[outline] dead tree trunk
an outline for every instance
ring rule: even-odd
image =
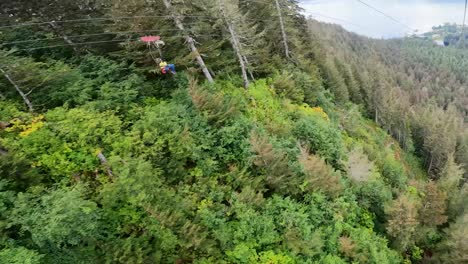
[[[233,28],[232,24],[228,23],[228,28],[231,35],[231,41],[233,44],[234,49],[236,53],[240,64],[242,75],[242,76],[244,83],[244,88],[248,89],[249,85],[249,82],[247,74],[247,69],[246,64],[242,55],[240,45],[239,47],[239,42],[237,41],[237,37]]]
[[[250,76],[252,81],[255,81],[255,78],[249,66],[250,63],[249,62],[246,56],[244,54],[243,56],[244,60],[247,66],[247,70]]]
[[[198,51],[198,49],[196,48],[194,39],[190,36],[188,34],[185,38],[188,45],[192,53],[195,55],[197,62],[199,65],[207,80],[211,83],[215,82],[214,81],[208,69],[205,64],[203,59]],[[170,0],[163,0],[166,9],[168,9],[172,16],[176,25],[179,30],[183,31],[185,30],[183,25],[179,17],[174,14],[172,6]]]
[[[283,43],[285,51],[285,56],[288,58],[290,58],[290,54],[288,42],[287,35],[285,29],[284,22],[282,14],[280,5],[279,0],[275,0],[276,2],[276,6],[280,22],[281,31],[282,33]]]
[[[25,103],[28,107],[30,112],[34,112],[34,110],[33,106],[31,102],[27,96],[20,88],[7,72],[0,68],[0,71],[15,88],[16,90],[20,95]]]
[[[429,175],[432,169],[434,157],[433,156],[431,152],[430,155],[430,161],[427,172]]]
[[[224,5],[224,0],[219,0],[219,2],[220,10],[229,32],[231,36],[231,42],[234,49],[238,58],[241,69],[243,81],[244,81],[244,88],[248,88],[249,84],[249,80],[248,80],[246,63],[245,58],[242,54],[240,43],[239,43],[237,35],[234,29],[234,27],[232,23],[227,16],[226,13]]]
[[[105,156],[104,156],[102,152],[99,152],[97,155],[97,156],[101,163],[105,168],[109,177],[112,178],[114,177],[112,176],[114,176],[112,171]]]
[[[466,18],[468,5],[468,1],[466,0],[465,1],[465,10],[464,15],[462,28],[461,41],[462,47],[465,48],[466,34],[465,35],[466,31]]]

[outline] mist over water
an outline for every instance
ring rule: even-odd
[[[318,20],[331,23],[339,24],[348,30],[363,35],[376,38],[385,38],[400,37],[412,31],[408,28],[418,30],[419,33],[429,31],[433,26],[442,24],[446,22],[461,24],[463,20],[464,0],[448,0],[444,1],[428,0],[365,0],[363,1],[383,11],[402,23],[403,25],[397,23],[384,16],[355,0],[301,0],[302,6],[305,10],[305,14],[313,17]]]

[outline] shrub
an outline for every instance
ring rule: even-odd
[[[295,80],[293,79],[294,75],[286,71],[284,71],[275,76],[271,84],[276,93],[281,96],[289,99],[293,102],[298,104],[304,102],[304,92],[301,88],[297,86]]]
[[[293,75],[294,81],[296,86],[303,91],[304,97],[303,101],[310,105],[320,105],[326,102],[324,92],[324,88],[318,72],[314,75],[307,74],[301,71],[299,72],[294,72]]]
[[[260,169],[261,173],[266,175],[265,179],[268,186],[276,191],[283,193],[295,193],[300,183],[297,179],[298,178],[289,167],[289,159],[287,153],[284,151],[279,149],[275,149],[269,141],[267,137],[260,135],[256,132],[252,132],[250,138],[251,150],[254,155],[251,160],[255,166]]]
[[[405,186],[407,181],[407,177],[404,171],[404,169],[400,162],[397,161],[392,154],[387,154],[387,155],[382,162],[381,167],[381,172],[387,183],[391,185],[394,188],[399,189],[403,189]]]
[[[0,263],[21,264],[37,264],[41,263],[41,259],[43,258],[43,255],[41,255],[35,251],[22,247],[18,247],[16,248],[5,248],[0,251]]]
[[[211,122],[220,124],[224,122],[229,118],[234,116],[238,114],[239,110],[237,106],[237,103],[233,97],[226,96],[219,92],[215,91],[211,91],[206,88],[199,87],[195,80],[190,80],[189,87],[189,93],[191,97],[194,107],[199,111]]]
[[[357,200],[360,206],[367,209],[375,215],[375,222],[376,230],[382,232],[385,230],[381,223],[385,222],[385,210],[384,205],[392,200],[392,195],[391,188],[387,185],[380,179],[374,179],[368,182],[362,182],[356,183],[355,190]]]
[[[332,167],[326,164],[323,160],[318,157],[314,155],[309,155],[308,150],[302,148],[302,152],[299,158],[299,161],[303,167],[305,175],[304,184],[304,188],[310,191],[322,191],[331,197],[335,197],[342,193],[343,187],[341,181],[340,173],[335,171]]]
[[[310,115],[299,119],[296,123],[293,129],[293,134],[301,141],[305,142],[313,153],[318,155],[331,164],[336,168],[341,168],[340,161],[344,156],[343,151],[343,144],[340,131],[319,114],[314,115]]]
[[[28,121],[17,124],[12,128],[15,132],[19,132],[19,136],[12,140],[5,141],[5,146],[30,162],[33,167],[46,172],[48,176],[52,177],[56,180],[63,179],[64,176],[70,176],[76,174],[88,174],[96,170],[99,162],[96,156],[96,151],[100,151],[100,149],[109,150],[111,144],[119,139],[122,121],[110,112],[101,113],[94,111],[90,111],[83,108],[76,108],[69,111],[63,108],[57,108],[48,112],[43,117],[39,116]]]
[[[287,111],[285,111],[285,106],[281,100],[275,96],[274,91],[268,87],[264,81],[258,81],[250,86],[249,90],[247,92],[247,96],[250,101],[250,104],[248,113],[253,122],[258,122],[264,126],[271,134],[275,134],[280,136],[289,134],[291,129],[291,122]]]

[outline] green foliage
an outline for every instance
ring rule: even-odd
[[[466,235],[468,231],[468,217],[466,213],[465,213],[459,217],[454,224],[453,224],[446,230],[447,236],[445,240],[440,245],[437,252],[437,257],[440,262],[445,263],[457,263],[464,262],[467,258],[467,237]]]
[[[468,132],[467,132],[459,138],[456,152],[455,154],[456,162],[461,165],[464,171],[464,177],[468,177],[468,161],[467,163],[468,157]],[[450,161],[450,156],[449,159]]]
[[[13,127],[12,131],[20,133],[13,138],[6,141],[5,146],[13,150],[20,160],[27,160],[37,170],[43,170],[47,171],[50,177],[58,181],[64,177],[69,177],[74,174],[86,174],[91,172],[95,169],[98,162],[96,155],[96,151],[107,148],[118,138],[122,123],[117,117],[113,116],[111,112],[99,113],[95,111],[82,108],[76,108],[69,111],[63,108],[58,108],[49,112],[44,117],[40,116],[32,120],[25,120],[26,124],[30,123],[33,125],[24,127],[20,126]]]
[[[168,188],[163,188],[161,172],[153,168],[148,162],[132,159],[125,160],[114,158],[110,161],[113,168],[119,168],[113,172],[120,176],[116,181],[108,184],[103,188],[100,194],[100,202],[103,207],[103,220],[109,228],[105,232],[106,238],[104,248],[108,253],[105,257],[107,263],[144,263],[150,261],[170,261],[174,255],[176,246],[180,243],[175,234],[165,227],[161,222],[167,223],[174,220],[174,216],[168,215],[167,207],[158,207],[163,205],[176,206],[182,201],[173,199],[174,191]],[[150,231],[141,233],[142,229]],[[121,230],[116,234],[115,229]],[[122,162],[126,166],[119,166]]]
[[[4,100],[0,100],[1,104],[0,105],[0,111],[1,121],[6,122],[8,122],[15,118],[18,119],[28,118],[30,114],[21,111],[21,108],[19,104],[12,101]],[[2,132],[1,130],[0,133]]]
[[[382,168],[382,175],[389,184],[394,188],[401,189],[402,187],[403,189],[406,184],[407,179],[405,174],[404,169],[400,162],[397,161],[392,154],[388,154],[384,159],[381,166]]]
[[[376,236],[368,229],[358,228],[351,230],[349,237],[345,236],[341,237],[339,241],[340,246],[339,248],[341,253],[349,259],[362,263],[401,263],[401,258],[397,252],[386,249],[383,245],[387,244],[386,240]]]
[[[362,183],[357,183],[355,187],[357,191],[355,191],[359,204],[364,208],[366,208],[376,216],[374,220],[376,228],[379,232],[385,231],[382,225],[385,221],[385,205],[392,200],[392,195],[391,188],[387,185],[381,180],[377,179]]]
[[[80,59],[79,64],[77,68],[85,78],[90,80],[93,87],[93,92],[92,96],[94,100],[92,103],[93,107],[102,111],[110,109],[127,109],[132,103],[136,102],[139,96],[145,95],[145,91],[149,89],[149,84],[145,82],[145,78],[138,74],[138,70],[133,65],[129,65],[125,62],[118,63],[104,57],[90,55],[86,55],[84,58]]]
[[[261,264],[283,264],[283,263],[287,264],[291,264],[296,263],[293,258],[290,257],[284,254],[276,254],[275,252],[271,251],[265,251],[267,252],[263,252],[260,254],[258,263]]]
[[[250,139],[251,149],[253,155],[252,160],[253,164],[257,167],[260,173],[265,175],[266,177],[265,181],[269,188],[273,189],[278,192],[283,193],[297,194],[299,185],[301,184],[298,177],[294,173],[289,164],[290,158],[284,150],[279,149],[275,149],[273,145],[269,142],[267,137],[260,135],[255,132],[253,132]]]
[[[83,75],[85,77],[92,80],[96,85],[102,85],[109,82],[116,83],[114,82],[119,82],[127,77],[132,71],[136,71],[134,66],[122,61],[120,63],[102,56],[97,56],[89,54],[82,57],[77,61],[78,65],[77,68]]]
[[[402,195],[386,208],[386,212],[388,219],[387,231],[390,236],[393,237],[397,248],[403,251],[411,248],[414,244],[413,236],[416,234],[416,229],[418,225],[417,216],[418,218],[418,203],[411,196],[407,195]]]
[[[9,221],[10,216],[13,205],[15,198],[15,191],[10,190],[8,182],[2,179],[0,182],[0,216],[1,214],[0,221],[0,242],[3,248],[5,245],[9,239],[9,235],[11,234],[8,229],[10,228]]]
[[[300,158],[299,156],[299,161],[303,167],[305,175],[304,184],[300,187],[309,191],[321,191],[332,197],[335,197],[341,194],[343,189],[340,173],[336,171],[330,166],[326,164],[323,160],[314,155],[309,155],[308,150],[303,149]]]
[[[284,110],[284,106],[282,102],[279,98],[275,97],[275,93],[271,89],[270,90],[263,79],[251,85],[247,91],[251,106],[248,109],[248,113],[252,120],[261,124],[271,133],[274,134],[284,135],[289,134],[292,126],[291,121]]]
[[[318,114],[311,115],[300,118],[295,124],[293,130],[293,134],[301,141],[307,144],[312,152],[319,155],[336,168],[340,168],[340,160],[344,158],[343,147],[340,131],[331,123]]]
[[[317,229],[318,224],[316,219],[320,217],[320,213],[315,208],[302,206],[289,199],[281,199],[276,196],[267,203],[265,209],[268,215],[273,218],[279,232],[283,235],[282,239],[285,249],[286,250],[294,255],[300,255],[308,257],[313,257],[322,253],[323,243],[320,232]]]
[[[289,99],[293,102],[299,104],[304,101],[304,90],[300,89],[303,87],[298,86],[293,78],[294,78],[294,75],[286,71],[284,71],[274,76],[271,85],[277,94],[281,96]],[[306,88],[311,89],[310,86]]]
[[[2,180],[10,181],[10,188],[19,191],[23,191],[30,187],[38,184],[46,178],[31,167],[31,163],[26,160],[23,157],[9,153],[4,155],[0,155],[0,173],[2,176]]]
[[[461,49],[437,49],[421,40],[378,40],[363,38],[332,25],[305,19],[296,0],[279,0],[280,11],[269,1],[225,1],[226,15],[221,17],[219,2],[210,0],[172,1],[169,9],[162,0],[62,1],[54,5],[41,0],[5,4],[0,7],[0,14],[6,25],[0,36],[3,75],[0,80],[0,263],[250,263],[388,263],[429,262],[458,263],[466,260],[466,222],[467,186],[463,181],[466,152],[466,129],[461,123],[467,117],[466,98],[466,51]],[[234,27],[251,82],[249,89],[240,89],[241,79],[231,34],[225,34],[227,23]],[[161,32],[165,45],[157,48],[134,40],[140,35]],[[7,27],[19,23],[84,18],[92,18],[84,23],[33,24],[26,27]],[[176,65],[178,74],[161,74],[155,62],[158,57]],[[216,80],[212,83],[199,81],[201,74],[198,54]],[[186,48],[190,41],[173,32],[180,22],[190,34],[197,50]],[[286,56],[283,36],[278,29],[281,14],[291,56]],[[62,47],[28,50],[46,44],[63,46],[63,41],[80,43]],[[93,21],[99,17],[110,19],[107,23]],[[100,42],[95,45],[80,45],[88,41]],[[25,113],[29,99],[33,109]],[[337,40],[321,43],[324,37]]]
[[[193,104],[196,109],[201,112],[208,121],[218,123],[216,124],[222,125],[227,119],[235,117],[239,115],[239,111],[238,106],[241,102],[236,102],[236,97],[225,95],[219,92],[205,88],[200,88],[194,80],[191,80],[189,86],[189,92]]]
[[[66,104],[72,106],[83,104],[91,99],[91,95],[92,91],[91,82],[83,77],[79,71],[60,61],[36,62],[32,58],[16,56],[9,52],[0,51],[0,59],[6,63],[2,68],[7,68],[6,72],[24,94],[28,96],[33,105],[41,106],[42,110]],[[0,82],[0,90],[15,98],[20,98],[14,86],[11,82],[7,82],[3,77]]]
[[[5,248],[1,250],[0,251],[0,262],[2,263],[21,264],[37,264],[41,263],[41,259],[44,257],[35,251],[22,247],[18,247],[16,248]]]
[[[414,246],[411,250],[411,259],[414,261],[420,261],[422,258],[423,250],[416,246]]]
[[[349,94],[348,89],[346,85],[345,80],[340,74],[335,63],[335,62],[327,60],[326,62],[322,64],[322,71],[325,77],[325,85],[327,89],[331,91],[334,95],[337,103],[344,104],[349,101]]]
[[[296,86],[302,90],[304,94],[304,102],[310,105],[317,105],[329,108],[328,107],[330,103],[328,98],[327,98],[326,94],[318,69],[314,67],[311,68],[312,73],[307,73],[300,71],[293,71],[293,78]]]
[[[31,193],[19,194],[15,201],[15,205],[10,220],[12,225],[19,225],[21,230],[25,236],[30,236],[33,243],[42,250],[46,252],[50,250],[59,249],[70,246],[91,246],[99,237],[100,230],[99,226],[100,213],[96,203],[86,200],[82,196],[82,190],[79,186],[72,189],[64,189],[45,191],[37,189]]]
[[[323,257],[318,261],[316,263],[333,264],[342,264],[347,263],[344,260],[337,256],[333,255],[327,255]]]
[[[166,177],[172,181],[177,181],[182,179],[187,176],[186,171],[187,164],[198,159],[198,155],[203,155],[203,148],[207,147],[205,142],[199,142],[197,136],[190,130],[189,123],[189,116],[184,105],[163,102],[155,106],[144,109],[144,117],[133,125],[132,129],[128,132],[123,140],[115,143],[113,148],[124,157],[129,156],[136,156],[149,161],[155,166],[162,169],[166,173]],[[192,120],[194,126],[203,125],[202,120],[198,119]],[[216,164],[212,163],[207,166],[213,166]]]

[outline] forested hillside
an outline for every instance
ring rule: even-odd
[[[303,17],[297,0],[152,0],[62,0],[12,0],[0,4],[0,263],[257,263],[267,264],[300,263],[468,263],[468,190],[466,186],[468,167],[468,50],[451,47],[439,47],[419,39],[374,40],[350,33],[335,25],[325,24]],[[161,61],[174,64],[176,71],[166,69]]]
[[[432,31],[426,32],[418,36],[418,38],[423,38],[430,41],[436,40],[440,40],[446,46],[452,46],[462,48],[467,48],[468,46],[466,42],[468,38],[464,32],[464,27],[461,25],[446,23],[445,24],[432,27]],[[464,35],[465,37],[465,41],[462,41]]]

